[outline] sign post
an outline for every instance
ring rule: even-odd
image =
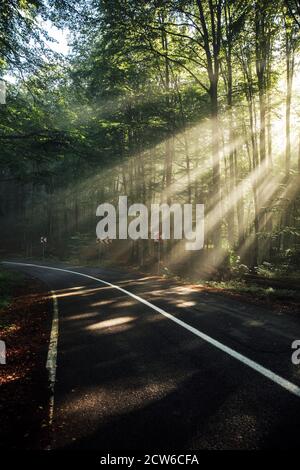
[[[47,237],[42,236],[40,237],[40,241],[42,248],[42,256],[44,260],[45,257],[45,248],[47,244]]]
[[[106,239],[101,239],[97,237],[96,239],[96,243],[98,246],[98,262],[102,261],[101,260],[101,255],[104,253],[102,248],[104,244],[106,246],[107,246],[111,245],[112,241],[109,237],[105,238]]]
[[[160,275],[160,268],[161,250],[161,246],[162,238],[160,233],[158,232],[157,232],[154,237],[154,243],[157,243],[158,245],[158,259],[157,270],[157,274]]]
[[[96,243],[98,247],[98,264],[99,262],[100,264],[102,251],[101,246],[101,240],[98,238],[96,238]]]

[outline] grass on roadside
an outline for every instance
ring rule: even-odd
[[[296,290],[290,289],[274,288],[276,287],[266,286],[266,287],[255,284],[250,284],[243,281],[233,280],[228,281],[221,281],[217,282],[211,281],[202,283],[210,287],[221,289],[239,294],[248,294],[254,297],[262,299],[279,300],[287,300],[299,302],[300,300],[300,292]]]

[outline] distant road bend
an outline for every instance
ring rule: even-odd
[[[167,280],[99,268],[72,268],[61,266],[49,266],[17,262],[5,262],[5,265],[22,271],[44,282],[53,295],[54,315],[47,365],[53,385],[53,397],[50,405],[53,413],[53,448],[109,450],[119,449],[178,450],[189,449],[294,448],[299,447],[300,393],[300,367],[291,363],[291,343],[300,337],[300,321],[296,318],[277,314],[266,308],[259,307],[217,294],[202,291]]]

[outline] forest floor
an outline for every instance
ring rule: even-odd
[[[45,366],[51,325],[52,309],[45,285],[39,281],[1,268],[0,273],[0,339],[6,343],[6,364],[0,364],[0,420],[1,424],[0,433],[0,448],[7,449],[33,449],[45,448],[48,443],[48,430],[49,394],[47,370]]]

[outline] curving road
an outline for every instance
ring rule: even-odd
[[[299,447],[300,391],[300,367],[291,363],[291,343],[300,337],[300,320],[217,294],[203,292],[174,282],[152,277],[143,277],[115,270],[65,267],[61,265],[41,266],[27,264],[9,263],[11,267],[38,278],[46,284],[56,300],[58,320],[57,357],[52,350],[52,373],[57,362],[54,393],[53,436],[52,448],[111,450],[165,450],[203,449],[294,448]],[[56,341],[52,338],[52,347],[56,349]]]

